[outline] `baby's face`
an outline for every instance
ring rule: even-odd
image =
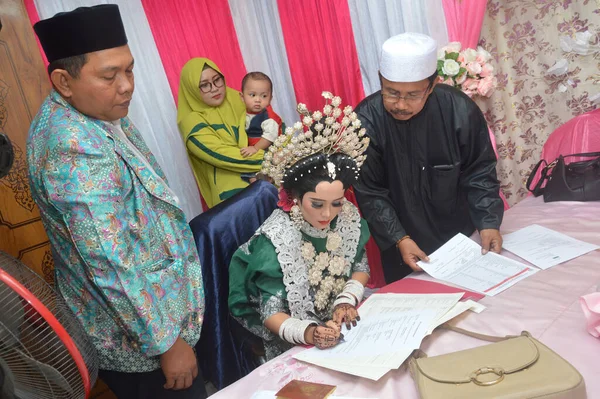
[[[272,96],[270,84],[267,80],[259,80],[249,79],[246,83],[241,96],[244,103],[245,103],[247,112],[252,113],[261,113],[270,103]]]

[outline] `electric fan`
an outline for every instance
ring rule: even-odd
[[[58,398],[63,399],[88,397],[97,377],[98,365],[95,349],[89,340],[81,325],[64,301],[43,279],[16,259],[0,250],[0,398],[13,398],[17,399],[34,398]]]

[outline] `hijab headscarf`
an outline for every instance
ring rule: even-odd
[[[234,131],[233,126],[239,126],[241,116],[245,114],[245,106],[241,100],[239,92],[226,86],[225,99],[222,104],[216,107],[207,105],[202,99],[199,87],[200,78],[206,64],[218,73],[222,75],[220,70],[215,63],[206,58],[193,58],[186,63],[181,72],[178,100],[178,106],[177,121],[180,131],[185,139],[192,129],[200,123],[205,123],[209,125],[225,124],[230,132]]]

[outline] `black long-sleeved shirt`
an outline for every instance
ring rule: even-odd
[[[356,112],[371,141],[355,192],[361,211],[368,222],[372,235],[382,251],[392,247],[401,238],[407,234],[428,254],[434,251],[459,232],[469,236],[476,229],[499,228],[503,218],[503,203],[499,195],[499,184],[496,173],[496,159],[489,136],[488,128],[483,115],[477,105],[463,93],[449,85],[437,84],[429,97],[422,111],[407,121],[396,120],[385,110],[380,92],[376,92],[365,99],[357,106]]]

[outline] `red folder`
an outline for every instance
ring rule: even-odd
[[[466,292],[460,300],[465,300],[470,299],[474,301],[478,301],[484,297],[485,295],[460,288],[453,287],[443,284],[435,282],[412,278],[404,278],[381,288],[376,292],[377,294],[390,293],[400,293],[431,294]]]

